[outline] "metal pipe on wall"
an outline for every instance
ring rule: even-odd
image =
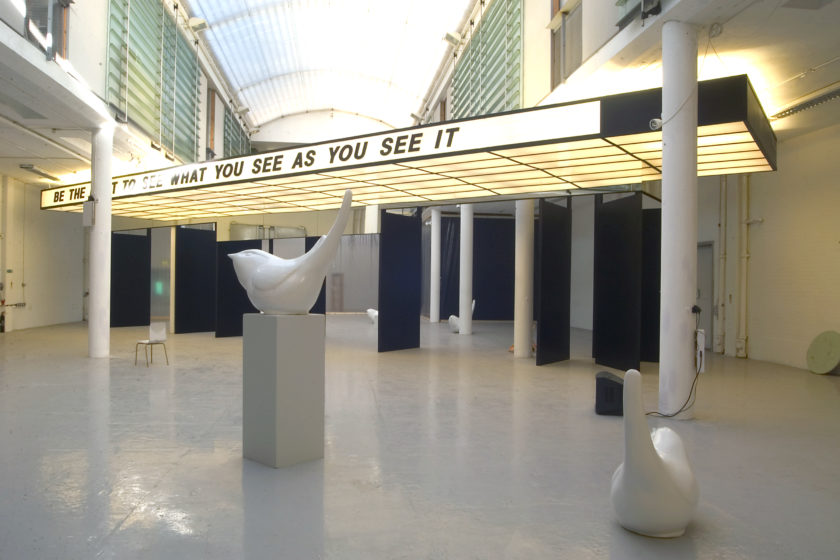
[[[738,358],[748,358],[748,325],[747,321],[748,303],[748,284],[750,249],[749,238],[750,206],[750,175],[746,174],[739,177],[739,264],[738,270],[739,290],[738,296],[739,304],[735,354]]]
[[[714,351],[718,353],[725,353],[725,347],[726,290],[727,232],[727,176],[720,176],[719,193],[719,228],[718,237],[719,257],[717,299]]]

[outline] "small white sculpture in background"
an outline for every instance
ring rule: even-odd
[[[460,326],[459,317],[456,315],[450,315],[448,321],[450,328],[451,332],[456,333],[460,332]],[[474,298],[471,303],[471,317],[474,312],[476,303]]]
[[[366,312],[369,319],[374,326],[378,326],[378,309],[368,308]]]
[[[677,433],[666,426],[649,430],[643,407],[640,373],[636,370],[628,370],[624,378],[623,395],[623,407],[625,434],[625,448],[624,461],[616,470],[612,477],[611,498],[619,523],[626,529],[643,535],[655,537],[681,537],[694,514],[698,499],[698,486],[681,439]]]
[[[238,280],[245,289],[250,300],[255,307],[266,314],[307,314],[318,297],[328,268],[336,253],[350,214],[352,195],[351,191],[347,190],[335,223],[326,236],[322,236],[310,251],[299,257],[292,259],[284,259],[260,250],[249,249],[230,255]]]

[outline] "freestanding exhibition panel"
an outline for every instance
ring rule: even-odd
[[[640,368],[642,269],[642,193],[627,195],[613,195],[619,197],[605,202],[604,195],[596,195],[594,225],[593,342],[592,353],[596,363],[621,370],[636,369]]]
[[[514,315],[515,241],[515,220],[508,218],[474,218],[473,229],[474,248],[473,253],[473,299],[477,302],[473,316],[473,320],[512,320]]]
[[[210,230],[176,227],[175,270],[175,333],[182,333],[215,331],[216,279],[216,231]]]
[[[135,233],[113,232],[111,244],[111,270],[110,323],[111,327],[137,326],[150,325],[151,256],[151,239],[149,230],[142,230]]]
[[[217,287],[216,304],[216,318],[215,337],[239,336],[243,335],[243,314],[248,313],[259,313],[248,298],[247,293],[238,280],[233,265],[233,261],[227,256],[248,249],[260,249],[262,245],[262,240],[240,240],[240,241],[217,242],[217,270],[216,283]]]
[[[414,348],[418,348],[420,344],[421,271],[421,214],[418,209],[412,217],[394,214],[382,210],[380,225],[378,320],[378,352]]]
[[[473,320],[513,320],[514,289],[515,221],[509,218],[488,218],[480,217],[473,220],[473,298],[476,302]],[[443,217],[441,221],[441,276],[440,317],[444,319],[459,313],[460,235],[460,218]]]
[[[537,303],[536,315],[537,331],[536,366],[570,359],[570,308],[571,286],[571,200],[566,198],[567,207],[552,203],[545,199],[539,200],[539,215],[536,246],[538,251],[535,292]]]
[[[661,209],[644,209],[642,213],[642,280],[641,309],[641,337],[640,360],[650,362],[659,362],[660,289],[661,235]]]

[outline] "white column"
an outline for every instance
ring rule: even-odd
[[[473,296],[472,292],[473,272],[473,221],[474,209],[472,204],[460,204],[460,260],[459,283],[459,334],[472,334],[472,304]]]
[[[440,272],[441,250],[441,211],[440,207],[435,207],[431,209],[431,239],[430,243],[431,247],[430,270],[430,304],[429,319],[431,323],[437,323],[440,319],[439,315],[440,307]]]
[[[112,182],[111,164],[113,141],[113,124],[106,123],[92,133],[92,191],[95,201],[94,223],[90,230],[89,287],[89,356],[95,358],[108,357],[110,352],[110,278],[111,256],[111,208]]]
[[[663,72],[662,109],[663,133],[661,288],[659,409],[664,414],[673,414],[686,402],[695,376],[694,347],[695,316],[691,310],[696,298],[697,234],[697,45],[696,28],[683,22],[667,21],[662,32]],[[684,419],[693,418],[693,411],[689,409],[677,416]]]
[[[379,213],[380,209],[379,205],[369,205],[364,207],[364,234],[372,234],[379,233]]]
[[[533,277],[534,231],[534,199],[516,200],[515,215],[515,282],[514,305],[514,357],[521,358],[528,358],[531,354],[531,333],[533,321]]]

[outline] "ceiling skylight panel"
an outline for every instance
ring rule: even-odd
[[[441,194],[448,193],[452,194],[457,193],[481,190],[481,187],[470,184],[462,183],[458,185],[441,187],[419,187],[407,186],[402,189],[411,194],[421,196],[425,196],[429,194]]]
[[[496,193],[483,189],[466,192],[460,192],[453,196],[451,193],[432,194],[424,195],[424,197],[430,200],[454,200],[479,197],[491,197]]]
[[[503,195],[524,194],[528,193],[553,192],[567,190],[574,188],[574,186],[566,183],[562,183],[548,187],[543,185],[521,186],[510,186],[494,188],[493,190],[497,193]]]
[[[541,154],[560,153],[587,149],[609,147],[610,145],[602,139],[596,137],[595,139],[583,140],[571,142],[560,142],[560,143],[499,150],[494,151],[500,156],[511,157],[518,159],[529,156]]]
[[[553,161],[549,160],[542,162],[535,162],[540,168],[553,171],[561,169],[586,165],[595,165],[611,163],[634,162],[639,163],[639,161],[629,154],[621,153],[622,154],[577,159]]]
[[[773,171],[772,167],[768,164],[761,165],[732,168],[716,168],[705,170],[698,170],[698,176],[729,174],[737,174],[758,172]]]
[[[722,145],[749,142],[754,140],[749,132],[740,132],[738,133],[722,134],[711,136],[703,136],[698,138],[698,146]]]
[[[728,153],[737,152],[758,150],[756,143],[751,141],[749,142],[745,142],[734,144],[727,144],[723,146],[719,145],[705,146],[698,146],[698,155],[720,153],[722,150]]]
[[[447,176],[466,179],[479,179],[484,178],[489,180],[492,177],[501,177],[524,173],[534,177],[541,176],[546,176],[546,173],[528,166],[512,164],[508,166],[483,169],[482,168],[462,171],[454,171],[447,173]]]

